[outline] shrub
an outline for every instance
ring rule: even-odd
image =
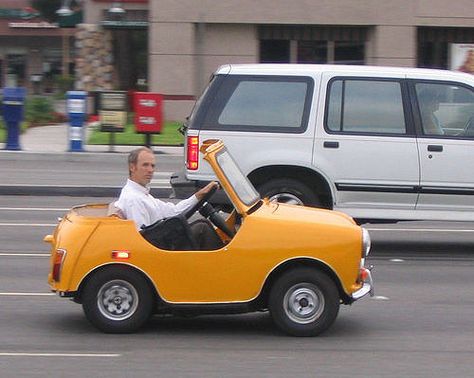
[[[51,102],[48,98],[42,97],[32,97],[27,99],[25,109],[25,120],[29,122],[32,126],[36,125],[45,124],[50,122],[54,120],[54,111],[53,106]]]
[[[60,98],[64,98],[65,95],[67,91],[72,90],[74,89],[74,85],[75,81],[74,77],[70,76],[62,76],[59,75],[55,77],[55,81],[58,89],[58,92],[56,97]]]

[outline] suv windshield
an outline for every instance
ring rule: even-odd
[[[233,188],[236,194],[245,205],[250,207],[260,200],[260,196],[248,179],[245,175],[243,175],[239,168],[225,147],[224,149],[216,154],[216,160],[230,184]]]

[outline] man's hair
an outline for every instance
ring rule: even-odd
[[[146,147],[141,147],[131,151],[128,156],[128,162],[129,168],[131,164],[135,164],[137,163],[139,154],[144,151],[148,152],[152,154],[153,154],[153,152],[150,148]],[[131,173],[129,169],[129,176],[130,174]]]

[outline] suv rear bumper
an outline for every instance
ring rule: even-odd
[[[172,192],[170,198],[183,199],[189,198],[192,195],[197,191],[207,185],[211,181],[195,180],[191,180],[187,179],[185,173],[185,169],[173,173],[170,178],[170,183],[172,188]],[[212,196],[211,202],[212,204],[223,205],[230,205],[230,202],[224,190],[220,189]]]
[[[170,178],[170,182],[172,190],[171,198],[184,199],[189,197],[206,184],[208,182],[198,181],[192,181],[187,179],[185,175],[185,169],[173,173]],[[204,183],[199,186],[198,187],[198,183]]]

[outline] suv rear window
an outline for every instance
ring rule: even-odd
[[[235,131],[278,132],[299,133],[306,131],[314,84],[312,78],[308,77],[256,76],[238,75],[229,75],[216,78],[219,83],[213,83],[200,107],[199,113],[190,128],[213,129]]]

